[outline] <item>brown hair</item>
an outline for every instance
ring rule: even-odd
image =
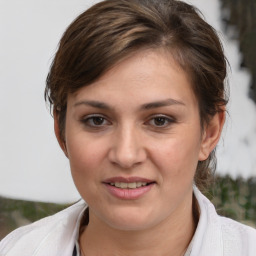
[[[220,41],[215,31],[200,15],[199,11],[194,7],[181,1],[173,0],[106,0],[95,5],[80,15],[67,29],[60,41],[59,47],[47,78],[47,83],[45,91],[45,99],[49,101],[51,107],[57,114],[62,138],[64,139],[65,127],[65,119],[68,94],[76,92],[82,87],[90,84],[100,77],[115,64],[132,53],[145,49],[155,49],[162,48],[168,50],[180,66],[188,73],[191,80],[194,92],[198,100],[201,122],[202,126],[206,125],[215,113],[222,110],[222,106],[226,105],[224,82],[226,75],[226,61]],[[198,163],[195,179],[195,184],[202,189],[210,180],[215,169],[216,160],[214,150],[207,160]]]

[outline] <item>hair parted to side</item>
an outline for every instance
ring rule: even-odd
[[[162,49],[167,50],[181,67],[189,76],[195,95],[198,99],[201,122],[202,127],[208,123],[212,116],[219,111],[223,111],[223,107],[227,104],[224,81],[226,76],[226,61],[220,41],[215,31],[201,16],[199,12],[195,7],[178,0],[105,0],[93,6],[79,16],[67,29],[60,41],[59,47],[51,66],[46,82],[45,99],[49,102],[51,109],[57,113],[61,135],[64,141],[65,133],[65,121],[67,102],[67,96],[92,83],[117,63],[133,53],[147,49]],[[213,151],[207,160],[198,163],[195,179],[195,184],[201,189],[205,188],[211,179],[216,166],[215,152]]]

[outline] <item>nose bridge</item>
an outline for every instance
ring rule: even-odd
[[[111,161],[117,164],[123,168],[130,168],[137,164],[138,164],[144,161],[146,156],[146,153],[143,147],[142,141],[140,137],[140,133],[139,129],[136,125],[127,122],[127,123],[119,126],[114,136],[113,143],[110,154]]]

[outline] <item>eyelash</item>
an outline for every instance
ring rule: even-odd
[[[94,114],[92,115],[86,116],[86,117],[81,119],[81,121],[85,126],[96,129],[99,128],[103,128],[101,127],[109,125],[112,123],[108,121],[104,116],[98,114]],[[91,123],[97,120],[95,119],[101,119],[102,123],[107,122],[107,124],[98,124],[98,125],[94,123]]]
[[[158,128],[162,129],[164,128],[168,128],[171,124],[176,122],[175,119],[168,116],[162,115],[154,115],[156,116],[153,116],[149,119],[150,120],[146,122],[146,124],[152,122],[152,121],[154,122],[158,119],[163,119],[160,121],[164,121],[164,124],[162,125],[156,125],[156,123],[152,124],[151,124],[154,128]]]
[[[87,127],[94,129],[98,129],[111,125],[111,122],[105,117],[99,114],[94,114],[85,117],[81,119],[81,122]],[[168,128],[171,124],[176,122],[175,119],[168,116],[162,115],[155,115],[151,117],[150,118],[150,119],[143,124],[147,125],[149,125],[148,124],[154,128],[155,129],[159,128],[161,129]],[[158,125],[155,123],[157,120],[161,122],[163,121],[163,124]],[[103,122],[99,124],[95,124],[95,120],[96,122],[98,121]],[[151,123],[154,122],[154,124]]]

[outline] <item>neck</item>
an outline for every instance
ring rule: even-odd
[[[137,256],[159,255],[163,256],[168,255],[183,256],[193,236],[197,224],[197,220],[195,220],[192,208],[192,199],[189,212],[187,206],[183,214],[173,214],[169,219],[164,221],[156,226],[144,230],[126,231],[115,229],[101,222],[101,221],[91,214],[89,224],[80,236],[80,245],[84,255],[89,256],[93,255],[96,256],[101,256],[103,251],[105,256],[126,256],[130,255]]]

